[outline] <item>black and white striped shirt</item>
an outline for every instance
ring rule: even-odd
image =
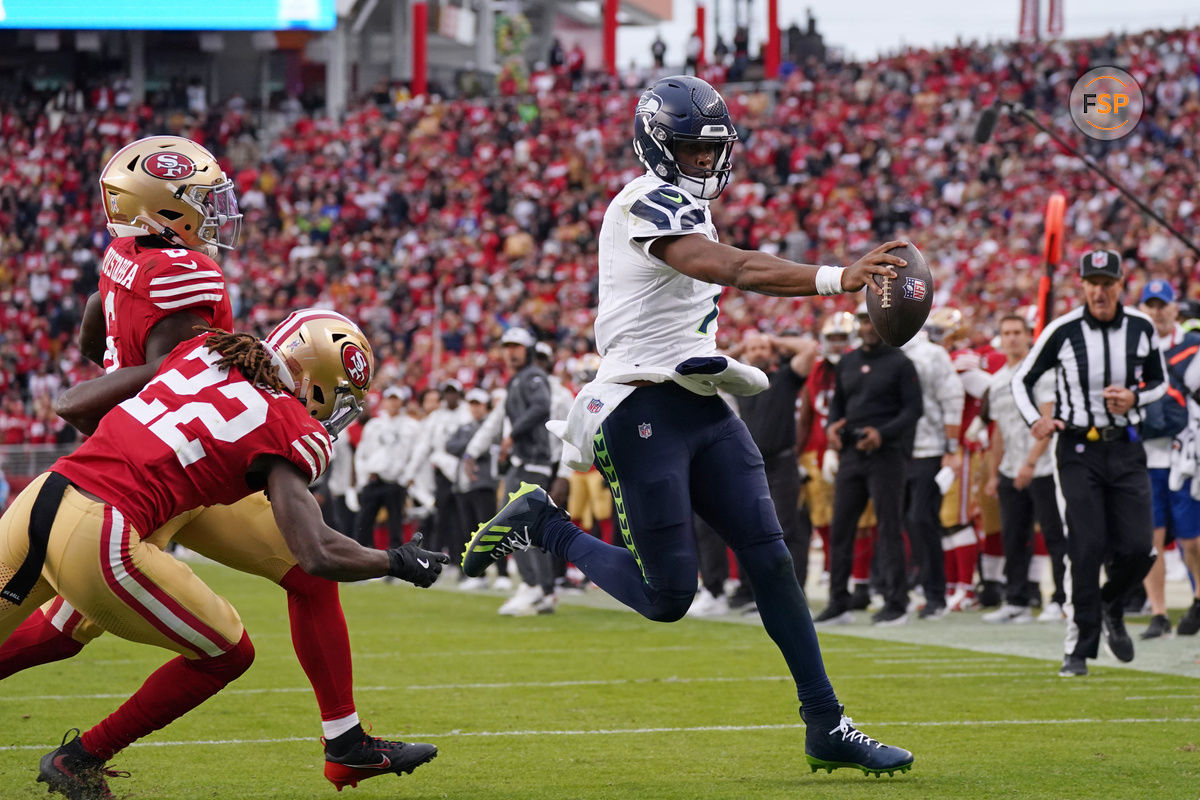
[[[1158,400],[1167,390],[1163,355],[1154,345],[1154,327],[1149,317],[1133,308],[1119,305],[1113,320],[1100,322],[1083,306],[1056,319],[1047,326],[1013,376],[1013,395],[1022,417],[1031,427],[1041,416],[1032,390],[1041,375],[1050,370],[1055,374],[1055,417],[1072,427],[1084,429],[1136,425],[1142,421],[1141,407]],[[1116,415],[1107,411],[1102,391],[1108,385],[1124,386],[1135,392],[1136,404],[1126,415]]]

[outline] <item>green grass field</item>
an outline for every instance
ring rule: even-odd
[[[408,777],[377,777],[339,795],[323,778],[316,705],[290,648],[283,596],[276,587],[209,564],[195,569],[240,609],[259,654],[253,669],[212,701],[118,756],[113,766],[131,771],[133,778],[113,782],[115,794],[143,800],[371,798],[491,798],[511,800],[639,798],[691,800],[695,798],[903,798],[914,800],[997,798],[1196,800],[1200,795],[1200,672],[1193,666],[1200,642],[1162,642],[1190,650],[1193,667],[1175,675],[1096,665],[1086,679],[1057,678],[1055,649],[1036,659],[957,648],[980,626],[970,621],[945,627],[945,646],[822,633],[826,664],[848,712],[867,733],[915,751],[915,767],[908,775],[875,780],[849,770],[812,774],[803,759],[803,731],[784,663],[759,626],[689,619],[672,625],[652,624],[628,612],[571,603],[552,616],[518,619],[497,617],[498,597],[374,584],[343,587],[342,594],[354,645],[359,713],[382,736],[435,742],[441,755]],[[71,727],[90,727],[124,699],[167,654],[105,636],[76,659],[15,676],[0,685],[0,799],[44,798],[46,789],[35,782],[38,759]]]

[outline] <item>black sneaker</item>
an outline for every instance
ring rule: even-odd
[[[1191,636],[1196,634],[1200,629],[1200,598],[1195,599],[1190,607],[1178,624],[1176,628],[1177,635]]]
[[[872,624],[878,626],[893,626],[906,624],[908,621],[908,614],[905,608],[885,607],[872,616]]]
[[[890,776],[897,772],[903,773],[911,769],[914,761],[913,754],[901,748],[884,745],[854,728],[852,719],[844,715],[844,707],[839,707],[836,723],[833,716],[823,721],[813,720],[811,724],[801,708],[801,716],[807,724],[805,747],[806,759],[813,772],[823,768],[829,773],[838,768],[860,769],[865,774],[872,774],[878,777],[885,772]]]
[[[940,619],[946,616],[948,612],[945,604],[928,603],[917,612],[920,619]]]
[[[72,800],[116,800],[109,789],[106,777],[129,777],[128,772],[105,769],[103,760],[87,752],[83,747],[78,729],[71,729],[64,736],[60,747],[43,756],[40,762],[38,781],[48,784],[48,792],[57,792]]]
[[[871,600],[869,584],[863,583],[855,585],[849,603],[850,610],[866,610],[870,605]]]
[[[1062,664],[1058,674],[1063,677],[1074,677],[1087,675],[1088,671],[1085,658],[1069,654],[1064,656]]]
[[[462,562],[462,572],[469,577],[480,577],[490,564],[501,559],[515,551],[541,546],[540,536],[542,524],[549,515],[558,514],[564,519],[569,519],[565,512],[558,508],[543,489],[535,485],[523,482],[517,490],[509,495],[509,501],[494,517],[479,526],[464,552]]]
[[[756,608],[753,592],[743,584],[736,589],[729,597],[728,603],[731,610],[741,610],[749,606]]]
[[[1114,608],[1104,608],[1101,615],[1102,627],[1106,645],[1110,653],[1120,661],[1128,663],[1134,659],[1134,648],[1132,640],[1125,627],[1122,611],[1119,605]]]
[[[831,602],[821,613],[814,618],[814,624],[821,625],[841,625],[853,623],[854,616],[851,610],[844,606]]]
[[[355,788],[359,781],[385,774],[410,774],[417,767],[435,758],[438,752],[435,745],[420,743],[410,743],[383,740],[364,733],[362,739],[346,753],[340,756],[335,756],[326,751],[324,776],[340,791],[347,785]]]
[[[1161,637],[1171,632],[1171,624],[1169,618],[1165,615],[1154,615],[1146,629],[1140,633],[1139,638],[1145,640]]]

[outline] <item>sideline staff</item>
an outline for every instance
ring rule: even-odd
[[[1079,268],[1085,304],[1050,323],[1014,375],[1012,385],[1017,407],[1037,440],[1059,431],[1055,455],[1060,490],[1065,500],[1074,615],[1068,628],[1061,676],[1086,675],[1086,659],[1097,657],[1101,627],[1110,650],[1121,662],[1133,660],[1133,644],[1124,627],[1123,604],[1127,592],[1142,581],[1153,562],[1150,482],[1139,432],[1143,407],[1166,394],[1165,367],[1161,352],[1154,346],[1154,323],[1141,311],[1118,304],[1123,285],[1120,255],[1113,250],[1096,250],[1084,254]],[[1033,390],[1039,377],[1053,368],[1056,379],[1056,400],[1052,416],[1040,414]],[[1099,569],[1104,564],[1108,581],[1099,587]]]

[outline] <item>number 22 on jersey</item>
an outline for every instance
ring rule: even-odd
[[[120,407],[145,426],[154,435],[174,451],[181,465],[185,467],[198,461],[207,455],[200,438],[191,438],[181,427],[198,420],[215,440],[234,443],[266,422],[269,404],[259,391],[248,381],[215,367],[221,356],[202,343],[184,357],[185,361],[197,363],[200,368],[195,375],[185,376],[178,367],[159,374],[136,396],[121,403]],[[144,399],[142,395],[160,394],[154,389],[160,384],[179,398],[196,396],[205,390],[214,391],[240,404],[244,409],[228,418],[211,402],[196,400],[182,404],[172,410],[160,399]]]

